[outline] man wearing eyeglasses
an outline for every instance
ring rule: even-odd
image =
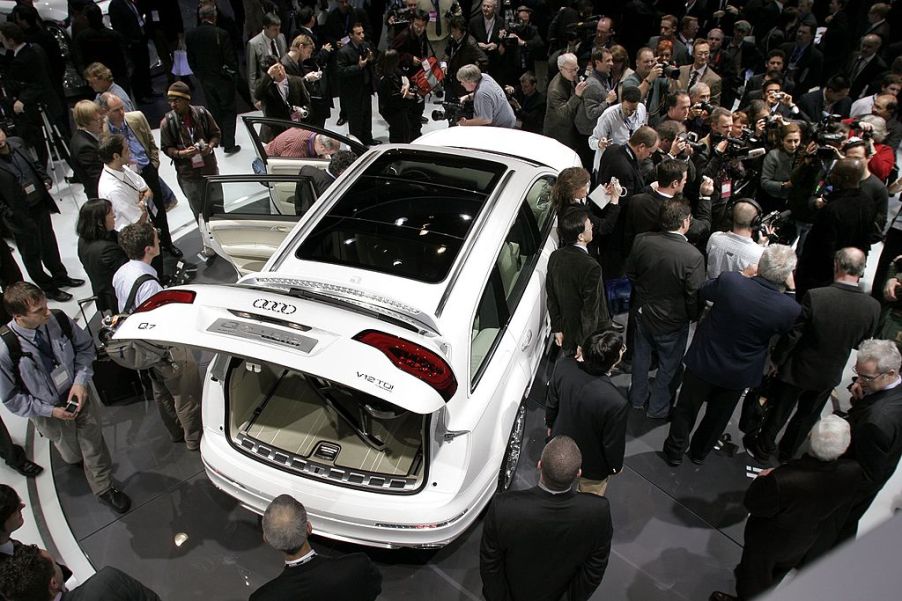
[[[902,382],[899,375],[902,358],[895,342],[887,340],[868,339],[860,345],[854,370],[857,375],[850,389],[852,393],[852,405],[847,418],[851,424],[852,442],[845,456],[855,459],[860,463],[868,479],[860,488],[851,510],[838,530],[838,536],[833,547],[856,536],[860,518],[865,514],[876,497],[895,471],[902,454]]]

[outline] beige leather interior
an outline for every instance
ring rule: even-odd
[[[232,261],[241,274],[259,271],[293,228],[294,224],[270,220],[264,215],[257,219],[245,217],[239,220],[218,219],[208,222],[209,231],[222,250]]]
[[[410,475],[421,447],[423,416],[409,412],[402,412],[393,419],[370,418],[368,422],[372,434],[385,443],[385,450],[378,451],[362,441],[348,424],[337,416],[334,410],[327,406],[304,375],[287,370],[280,370],[281,374],[275,374],[272,367],[263,364],[260,372],[251,373],[241,362],[234,370],[230,382],[229,396],[231,402],[233,423],[242,422],[238,427],[245,435],[278,449],[325,464],[330,463],[319,456],[311,457],[321,442],[337,445],[341,448],[332,465],[341,467],[399,476]],[[353,415],[357,416],[359,407],[352,391],[345,389],[346,394],[331,396],[333,402],[339,403]]]

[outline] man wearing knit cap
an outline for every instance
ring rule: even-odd
[[[172,110],[165,115],[160,126],[160,145],[163,152],[173,160],[181,188],[198,223],[203,245],[203,257],[210,259],[216,254],[209,245],[210,236],[203,219],[197,219],[203,209],[204,176],[219,174],[214,148],[220,143],[221,131],[212,115],[203,107],[190,104],[190,90],[186,84],[180,81],[172,84],[167,91],[168,102]],[[219,186],[211,186],[209,193],[214,212],[222,212],[222,192]]]

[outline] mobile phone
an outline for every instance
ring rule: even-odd
[[[79,405],[77,397],[73,397],[69,399],[64,409],[66,412],[71,414],[77,412]]]

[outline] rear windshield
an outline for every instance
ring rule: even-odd
[[[338,264],[376,271],[427,282],[439,282],[446,277],[474,222],[507,168],[500,163],[411,150],[397,150],[385,153],[366,170],[336,203],[295,252],[298,259]]]

